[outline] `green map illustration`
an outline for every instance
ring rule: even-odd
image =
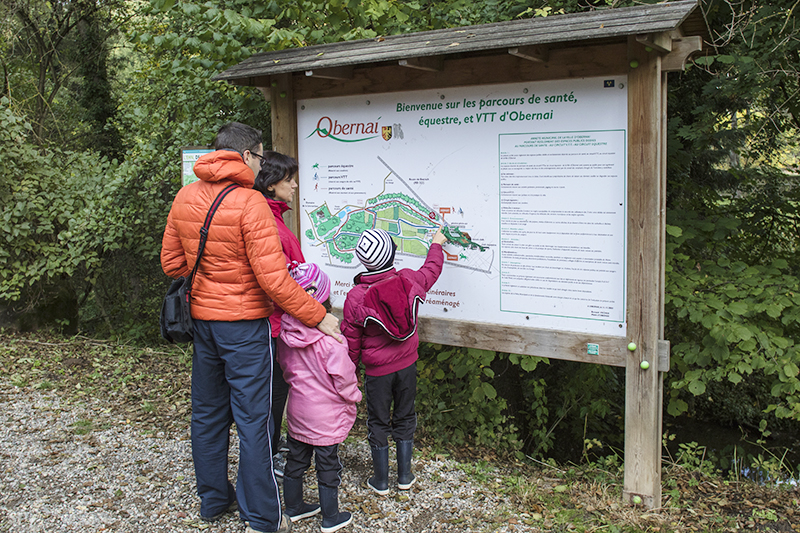
[[[327,202],[306,211],[312,226],[305,231],[305,236],[313,245],[325,247],[330,265],[348,268],[361,268],[354,252],[358,240],[363,231],[374,228],[386,230],[393,238],[397,246],[397,256],[425,257],[434,234],[441,226],[448,241],[445,247],[445,263],[475,270],[490,272],[494,254],[490,249],[473,241],[468,234],[455,225],[447,224],[442,213],[431,207],[416,194],[401,177],[396,174],[383,160],[379,158],[390,170],[383,180],[383,190],[378,194],[367,199],[363,206],[355,205],[345,205],[333,213]]]

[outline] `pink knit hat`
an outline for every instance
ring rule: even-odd
[[[324,302],[329,298],[331,283],[329,278],[315,263],[301,263],[293,262],[289,265],[289,271],[291,276],[303,289],[307,290],[311,287],[317,288],[315,292],[311,293],[314,298],[320,302]]]

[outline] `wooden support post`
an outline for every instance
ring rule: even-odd
[[[661,142],[659,156],[659,185],[660,189],[659,206],[659,238],[660,242],[659,251],[659,320],[658,327],[659,339],[664,339],[665,319],[665,314],[666,258],[666,205],[667,183],[667,127],[668,119],[667,114],[668,74],[661,68],[661,77],[660,138]],[[662,359],[664,350],[666,352],[667,370],[662,370],[659,364],[659,372],[668,372],[669,360],[669,341],[660,341],[659,359]],[[663,55],[661,61],[662,67],[664,60]],[[659,402],[662,407],[664,402]]]
[[[271,92],[272,144],[272,149],[298,159],[297,120],[297,113],[293,90],[292,77],[291,73],[272,76]],[[299,210],[296,209],[299,196],[299,190],[291,205],[293,214],[285,221],[290,230],[297,235],[299,230]]]
[[[659,342],[661,335],[661,308],[663,304],[662,257],[663,223],[662,163],[663,105],[660,54],[654,50],[649,51],[632,36],[628,42],[628,56],[630,68],[628,76],[628,241],[627,324],[628,340],[636,345],[626,360],[625,465],[623,497],[627,502],[640,502],[648,509],[661,507],[661,374],[658,370]],[[648,361],[649,369],[641,368],[642,361]]]

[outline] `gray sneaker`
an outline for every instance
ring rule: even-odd
[[[273,456],[273,468],[275,476],[280,479],[283,479],[285,466],[286,466],[286,460],[282,454],[279,453]]]
[[[288,515],[284,513],[282,515],[279,527],[276,533],[289,533],[292,528],[292,523]],[[259,531],[252,528],[249,524],[249,522],[245,522],[246,526],[245,533],[263,533]]]

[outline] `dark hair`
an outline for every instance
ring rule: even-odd
[[[221,127],[214,141],[214,146],[215,150],[220,150],[227,149],[234,150],[242,154],[248,150],[252,151],[257,149],[262,142],[262,132],[250,126],[237,122],[231,122]]]
[[[274,191],[268,191],[268,187],[276,184],[285,179],[291,179],[298,170],[298,163],[294,158],[278,152],[272,151],[265,151],[259,172],[252,188],[273,199],[275,195]]]
[[[330,301],[330,298],[331,297],[327,298],[325,302],[322,302],[322,304],[325,309],[328,313],[330,313],[332,309],[332,305]]]

